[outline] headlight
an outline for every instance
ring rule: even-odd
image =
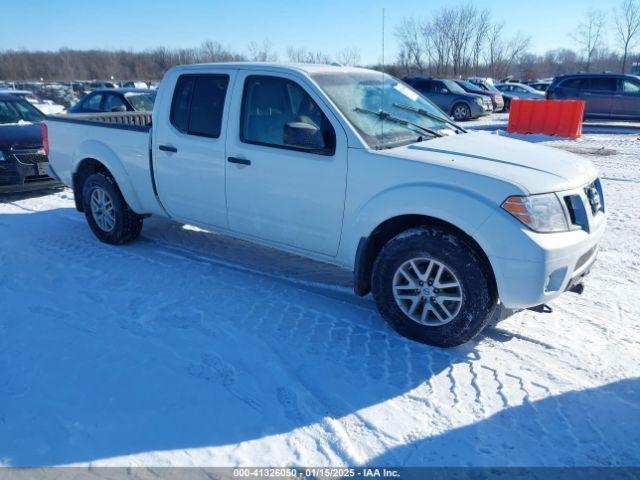
[[[6,159],[3,152],[0,149],[0,161],[5,161]]]
[[[546,194],[527,196],[514,196],[510,197],[502,204],[502,208],[508,212],[534,231],[542,233],[562,232],[570,230],[566,214],[556,194]]]
[[[483,99],[481,98],[475,98],[474,100],[476,104],[480,105],[478,106],[483,106],[484,104]]]

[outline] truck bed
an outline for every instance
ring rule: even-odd
[[[52,120],[71,123],[75,123],[106,127],[148,132],[151,128],[152,124],[152,112],[113,112],[111,113],[83,113],[52,115],[47,117],[48,120]]]

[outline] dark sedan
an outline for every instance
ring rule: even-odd
[[[41,123],[45,115],[34,107],[28,102],[12,95],[0,94],[0,193],[24,191],[63,186],[48,175],[48,160],[43,148],[43,143],[41,129]]]
[[[147,89],[125,88],[117,88],[115,89],[108,89],[96,90],[86,95],[76,104],[67,110],[70,113],[89,113],[112,112],[141,111],[152,111],[156,95],[156,90]]]

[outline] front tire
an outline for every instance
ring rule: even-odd
[[[372,281],[372,293],[380,313],[397,332],[410,339],[427,344],[442,347],[453,347],[473,339],[491,319],[497,304],[497,296],[494,291],[491,274],[483,260],[469,241],[459,234],[442,228],[428,228],[424,227],[409,230],[398,235],[385,245],[374,263]]]
[[[452,109],[452,113],[451,114],[456,121],[465,121],[471,119],[471,109],[467,104],[463,103],[456,103]]]
[[[143,217],[137,214],[130,209],[112,176],[104,171],[92,175],[87,178],[83,186],[82,195],[84,213],[91,229],[99,240],[107,244],[120,245],[133,241],[140,235],[143,223]]]

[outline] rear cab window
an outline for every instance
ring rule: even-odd
[[[185,134],[213,138],[218,138],[220,134],[229,78],[227,74],[186,74],[180,76],[176,84],[172,104],[170,122],[176,129]]]

